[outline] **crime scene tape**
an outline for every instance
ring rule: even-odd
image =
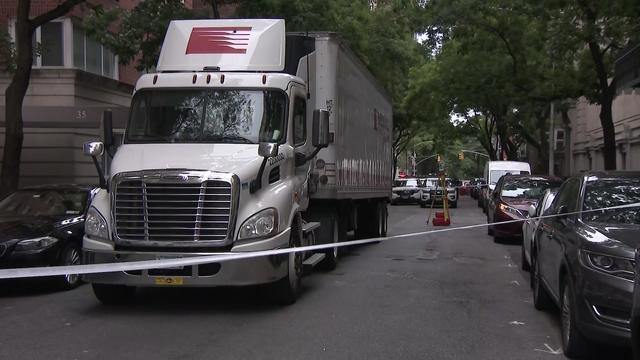
[[[211,263],[216,263],[267,256],[281,255],[299,252],[307,252],[339,247],[352,246],[385,241],[410,238],[433,234],[485,227],[491,225],[497,225],[522,222],[531,219],[542,219],[596,212],[640,207],[640,203],[622,205],[557,214],[546,215],[530,218],[496,222],[490,224],[486,223],[439,229],[384,237],[372,238],[334,243],[322,244],[299,247],[250,252],[222,253],[179,258],[109,263],[82,265],[0,269],[0,279],[56,276],[70,274],[85,274],[168,268],[173,267],[197,265]]]

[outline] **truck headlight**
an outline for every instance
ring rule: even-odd
[[[631,259],[616,257],[582,250],[581,252],[583,259],[583,263],[587,266],[593,269],[618,277],[628,280],[633,281],[635,273],[634,268],[634,261]]]
[[[40,250],[51,246],[56,243],[59,239],[50,236],[41,237],[37,238],[23,240],[17,243],[15,247],[14,251],[18,252],[21,251]]]
[[[93,207],[88,210],[85,222],[85,234],[90,237],[94,238],[105,239],[109,238],[108,234],[108,230],[107,223],[103,216]]]
[[[278,214],[276,208],[268,208],[253,215],[244,222],[240,228],[238,239],[240,240],[253,239],[267,237],[278,232]]]

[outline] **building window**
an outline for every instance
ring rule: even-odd
[[[63,25],[63,21],[52,21],[36,29],[33,34],[32,41],[35,50],[33,60],[33,67],[50,66],[64,66],[64,48]]]
[[[74,58],[74,67],[96,74],[111,78],[116,78],[116,58],[112,51],[94,40],[87,36],[83,29],[74,24],[73,26]]]

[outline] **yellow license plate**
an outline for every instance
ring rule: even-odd
[[[171,276],[173,277],[156,277],[155,280],[155,284],[157,285],[176,286],[183,285],[183,277],[175,276]]]

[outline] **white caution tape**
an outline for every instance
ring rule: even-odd
[[[352,246],[384,241],[409,238],[433,234],[486,227],[490,225],[498,225],[522,222],[531,219],[541,219],[595,212],[640,207],[640,203],[616,206],[558,214],[546,215],[538,217],[497,222],[454,227],[383,237],[349,241],[338,243],[323,244],[300,247],[250,252],[239,252],[196,256],[185,258],[165,259],[97,264],[68,266],[58,266],[4,269],[0,270],[0,279],[36,277],[55,276],[70,274],[85,274],[130,271],[148,269],[156,269],[224,262],[235,260],[247,259],[266,256],[283,255],[298,252],[308,252],[339,247]]]

